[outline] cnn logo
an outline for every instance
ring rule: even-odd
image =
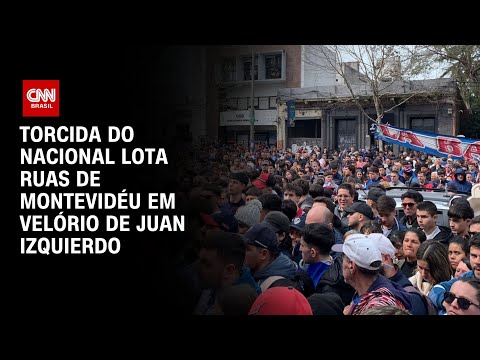
[[[23,80],[23,117],[59,117],[60,110],[59,97],[59,80]]]

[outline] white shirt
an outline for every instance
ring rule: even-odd
[[[432,240],[436,235],[440,233],[440,230],[438,226],[436,226],[435,230],[430,234],[429,235],[425,234],[426,236],[426,240]]]

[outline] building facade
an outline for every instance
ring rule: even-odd
[[[207,72],[209,76],[207,95],[207,132],[211,139],[229,143],[242,143],[246,146],[250,141],[250,109],[252,105],[252,57],[254,65],[253,95],[254,115],[254,141],[269,145],[278,144],[278,138],[282,139],[284,129],[278,127],[278,112],[277,95],[279,90],[287,88],[301,88],[305,86],[320,86],[333,85],[335,81],[335,73],[322,71],[305,63],[303,58],[309,46],[303,45],[253,45],[251,46],[221,46],[208,48],[207,63]]]
[[[283,132],[286,136],[281,140],[288,147],[305,145],[317,145],[331,149],[367,148],[376,145],[373,134],[372,122],[369,118],[377,119],[376,111],[372,101],[372,95],[366,85],[353,85],[354,94],[358,94],[355,101],[345,84],[334,86],[294,89],[285,89],[279,90],[279,126],[287,130]],[[382,107],[391,111],[385,112],[380,122],[403,128],[448,135],[459,135],[459,123],[466,112],[464,104],[458,93],[458,89],[454,81],[450,79],[435,79],[431,80],[395,81],[389,86],[389,95],[382,97]],[[289,128],[301,126],[303,118],[315,118],[315,128],[308,131],[316,136],[292,137],[288,138]],[[295,110],[289,114],[288,103],[294,103]],[[308,135],[307,131],[301,134]]]

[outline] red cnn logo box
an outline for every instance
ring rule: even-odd
[[[59,80],[23,80],[23,89],[22,93],[23,101],[23,117],[60,117],[60,101]]]

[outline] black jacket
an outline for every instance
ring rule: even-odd
[[[450,228],[448,227],[443,226],[439,226],[440,231],[432,240],[438,241],[448,247],[450,241],[453,236],[453,234]]]
[[[323,274],[320,279],[318,283],[315,291],[316,293],[333,292],[340,296],[345,306],[347,306],[352,300],[355,290],[349,285],[344,281],[342,270],[342,256],[340,253],[334,260],[332,264]]]

